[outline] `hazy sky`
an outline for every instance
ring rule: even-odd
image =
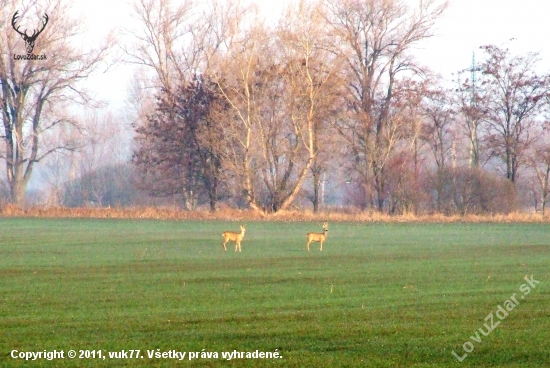
[[[449,80],[453,78],[452,73],[470,66],[473,53],[475,50],[478,60],[483,56],[478,46],[490,44],[508,47],[515,54],[531,51],[540,52],[541,60],[539,66],[542,71],[550,71],[550,43],[546,40],[550,32],[550,22],[548,18],[550,7],[550,0],[450,0],[450,6],[437,24],[434,37],[419,44],[415,53],[420,61]],[[103,35],[110,29],[130,22],[130,8],[127,0],[76,0],[74,4],[76,10],[85,16],[91,36]],[[107,86],[101,89],[100,95],[116,103],[121,103],[125,99],[129,76],[127,67],[119,67],[107,75],[93,79],[91,84],[95,90],[99,86]],[[269,0],[270,6],[281,1]],[[407,0],[412,2],[417,0]]]
[[[550,1],[546,0],[451,0],[450,5],[443,17],[437,24],[436,36],[421,45],[422,49],[418,53],[419,60],[441,74],[448,79],[452,73],[470,66],[473,51],[481,58],[482,54],[478,46],[490,44],[508,47],[515,55],[527,52],[539,52],[542,60],[539,66],[544,71],[550,71],[550,43],[546,42],[550,31],[550,23],[548,19],[550,8]]]

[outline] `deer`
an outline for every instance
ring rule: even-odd
[[[325,222],[323,225],[323,231],[322,233],[318,233],[312,232],[308,233],[306,237],[307,239],[307,251],[311,250],[310,249],[310,244],[313,242],[320,242],[320,251],[324,250],[323,249],[323,242],[327,239],[328,235],[328,223]]]
[[[17,18],[19,18],[18,13],[20,11],[16,11],[13,16],[11,24],[15,31],[20,34],[25,42],[27,54],[31,54],[34,48],[34,44],[37,38],[42,32],[45,28],[48,22],[49,18],[47,14],[44,14],[44,19],[42,27],[40,30],[35,29],[31,35],[27,35],[27,30],[22,33],[16,25]]]
[[[241,251],[241,242],[245,234],[246,230],[244,226],[245,225],[240,225],[240,228],[241,232],[239,233],[230,231],[226,231],[222,233],[223,240],[224,240],[223,244],[222,244],[225,251],[227,251],[227,250],[226,246],[227,242],[231,241],[235,242],[235,252],[239,251],[240,253]]]

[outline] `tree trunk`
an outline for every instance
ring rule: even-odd
[[[289,195],[284,200],[278,210],[285,210],[292,202],[295,198],[302,186],[307,176],[307,172],[310,168],[313,163],[315,156],[311,154],[309,159],[299,176],[298,180],[295,184],[293,189]]]
[[[25,186],[22,182],[18,181],[14,183],[13,184],[11,190],[11,202],[17,206],[19,208],[23,209],[25,206]]]
[[[215,212],[216,210],[216,200],[214,198],[210,197],[210,212]]]
[[[318,213],[319,209],[319,185],[318,181],[314,179],[314,186],[313,190],[314,192],[312,200],[313,207],[313,211],[314,213]]]
[[[321,175],[320,174],[320,170],[319,170],[315,168],[312,170],[313,182],[313,197],[311,198],[313,206],[313,211],[314,213],[318,213],[319,207],[319,199],[320,179]]]
[[[375,173],[374,177],[375,181],[375,185],[374,185],[376,192],[377,197],[376,200],[376,205],[379,212],[383,212],[385,200],[385,187],[384,172],[383,167],[380,167]]]

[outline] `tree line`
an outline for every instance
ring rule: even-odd
[[[248,206],[262,212],[274,212],[288,208],[299,199],[308,199],[315,212],[318,208],[323,177],[344,185],[332,184],[331,191],[344,191],[349,204],[391,213],[419,212],[466,213],[510,212],[527,201],[543,211],[548,201],[548,148],[545,117],[548,109],[548,75],[537,73],[538,54],[514,55],[504,46],[487,45],[480,48],[481,61],[458,73],[455,81],[446,81],[415,61],[413,47],[433,35],[434,25],[447,6],[446,2],[364,1],[328,0],[319,2],[303,1],[290,5],[276,22],[266,22],[251,8],[213,6],[199,17],[203,21],[198,30],[191,23],[187,30],[193,37],[178,45],[178,27],[163,34],[166,55],[153,55],[150,50],[162,50],[156,39],[139,37],[141,54],[135,56],[152,74],[152,84],[157,83],[157,102],[148,108],[154,110],[136,125],[138,147],[133,156],[143,187],[158,195],[178,194],[187,208],[206,202],[213,211],[219,201]],[[140,0],[135,7],[146,29],[160,29],[152,21],[183,14],[178,24],[185,30],[185,20],[194,21],[192,7],[171,11],[160,4]]]
[[[138,26],[126,31],[121,48],[125,59],[137,67],[130,91],[131,107],[125,114],[131,117],[134,136],[129,162],[117,162],[111,171],[123,173],[124,180],[107,179],[105,168],[96,167],[65,183],[63,195],[66,204],[82,205],[91,191],[85,185],[109,183],[110,194],[123,206],[139,202],[135,197],[123,195],[124,189],[171,201],[187,210],[205,206],[213,212],[221,205],[271,213],[297,206],[319,210],[324,205],[352,206],[389,213],[504,213],[529,207],[544,212],[549,199],[550,153],[547,125],[550,78],[540,71],[538,53],[515,55],[504,45],[481,45],[472,67],[457,72],[455,80],[446,80],[415,60],[414,48],[434,35],[434,26],[448,8],[445,1],[322,0],[290,2],[278,18],[266,17],[257,6],[213,0],[207,3],[135,0],[131,9]]]

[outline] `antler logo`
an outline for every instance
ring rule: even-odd
[[[36,39],[45,28],[48,22],[48,16],[45,12],[44,19],[42,29],[39,30],[35,29],[31,35],[27,35],[27,29],[25,29],[25,32],[21,32],[16,25],[17,18],[19,18],[18,13],[20,11],[16,11],[13,16],[12,21],[12,26],[16,32],[20,34],[25,42],[26,46],[27,54],[32,54],[34,46]]]

